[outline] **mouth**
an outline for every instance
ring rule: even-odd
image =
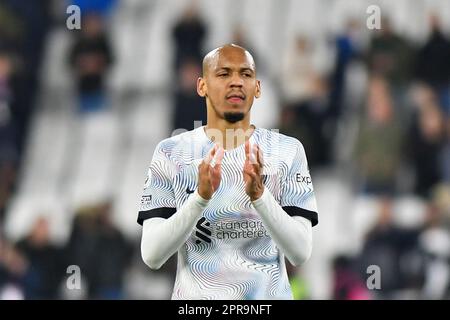
[[[239,94],[235,93],[237,94],[231,94],[226,97],[226,99],[229,103],[234,104],[239,104],[243,103],[245,99],[245,95],[243,94]]]

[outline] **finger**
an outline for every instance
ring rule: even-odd
[[[258,163],[262,169],[264,166],[264,164],[263,153],[259,146],[257,144],[257,159]]]
[[[206,157],[199,165],[198,168],[200,176],[201,175],[207,175],[208,173],[208,169],[209,165],[206,163],[207,161]]]
[[[247,171],[251,171],[253,172],[254,170],[252,166],[249,161],[246,161],[244,165],[243,171],[245,172]]]
[[[259,176],[261,174],[261,170],[260,166],[257,161],[257,159],[256,152],[253,153],[254,161],[251,166],[253,168],[253,172],[257,175]]]
[[[257,178],[257,174],[251,169],[249,169],[245,168],[244,171],[245,174],[248,175],[254,182]]]
[[[247,179],[252,179],[250,173],[249,174],[248,170],[243,170],[243,173],[244,181],[247,181]]]
[[[220,147],[219,146],[216,156],[211,163],[209,168],[213,174],[221,176],[221,166],[222,160],[224,156],[224,149]]]
[[[225,150],[221,147],[219,147],[217,152],[216,161],[216,165],[219,165],[220,166],[222,162],[222,160],[224,156],[224,152]]]
[[[217,149],[217,144],[215,144],[213,148],[210,150],[206,156],[203,161],[205,164],[209,165],[214,157],[215,154]]]
[[[248,139],[245,143],[245,149],[246,161],[249,161],[250,159],[250,143]]]
[[[250,158],[252,166],[253,165],[258,165],[257,156],[257,145],[255,144],[251,146]]]
[[[244,166],[244,167],[243,171],[248,174],[252,174],[255,173],[254,167],[249,163],[246,163]]]
[[[264,165],[262,152],[259,146],[257,144],[255,150],[256,161],[257,159],[257,164],[254,165],[256,174],[259,175],[261,175],[263,171],[263,167]]]
[[[257,163],[255,151],[255,145],[249,144],[249,160],[252,165],[258,164]]]
[[[223,158],[223,148],[218,145],[216,145],[215,148],[212,159],[210,163],[211,168],[215,168],[217,163],[218,163],[219,157],[221,162],[222,159],[220,158]],[[222,155],[220,154],[221,152],[222,154]],[[219,165],[220,167],[220,162]]]

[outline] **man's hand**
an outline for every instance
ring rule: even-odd
[[[207,200],[211,198],[213,194],[218,188],[220,184],[221,178],[221,162],[223,158],[224,154],[224,149],[216,144],[208,153],[199,166],[198,191],[199,195],[203,198]],[[215,156],[215,162],[213,167],[211,163]]]
[[[264,186],[261,175],[263,166],[262,152],[256,144],[251,148],[248,140],[245,144],[245,150],[246,158],[244,166],[243,174],[245,183],[245,191],[252,201],[259,199],[262,195],[264,190]]]

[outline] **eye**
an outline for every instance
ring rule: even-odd
[[[244,73],[244,75],[243,73],[244,77],[252,77],[252,74],[248,73]]]
[[[227,73],[220,73],[216,76],[220,77],[224,77],[228,75]]]

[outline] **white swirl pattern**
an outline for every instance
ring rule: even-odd
[[[178,252],[178,268],[172,299],[292,299],[283,255],[269,236],[245,192],[242,170],[245,158],[244,145],[226,152],[222,164],[222,180],[219,188],[214,194],[202,216],[207,219],[201,226],[211,231],[211,235],[206,234],[200,229],[195,228],[190,237]],[[202,126],[192,131],[164,140],[157,146],[150,167],[142,198],[140,212],[163,207],[180,208],[189,196],[187,190],[195,190],[197,186],[198,166],[214,143],[207,138]],[[256,128],[249,141],[258,144],[263,152],[265,161],[263,172],[266,176],[265,186],[282,206],[293,206],[317,212],[312,183],[299,182],[296,175],[309,176],[307,161],[303,147],[298,140],[269,130]],[[206,242],[197,237],[196,232],[200,232],[212,241]],[[245,223],[252,224],[254,228],[244,228]],[[223,228],[226,224],[232,228]]]

